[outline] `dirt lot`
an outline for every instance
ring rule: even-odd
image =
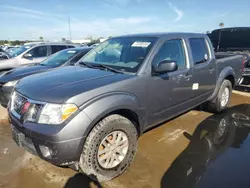
[[[184,136],[184,132],[192,135],[195,130],[203,120],[212,115],[206,112],[192,111],[181,116],[163,125],[145,133],[139,140],[139,149],[134,161],[127,171],[120,177],[101,185],[92,181],[85,176],[70,169],[66,168],[61,168],[53,166],[26,152],[22,149],[17,147],[15,143],[12,141],[9,123],[6,118],[6,111],[2,109],[0,111],[0,117],[2,117],[0,124],[0,188],[59,188],[63,187],[68,188],[104,187],[117,187],[121,188],[125,187],[132,188],[136,187],[151,188],[155,188],[160,187],[162,178],[169,169],[178,156],[182,153],[189,144],[189,140]],[[250,97],[234,94],[233,97],[232,106],[239,104],[250,104]]]

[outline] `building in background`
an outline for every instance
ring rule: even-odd
[[[80,39],[76,40],[71,40],[72,43],[79,44],[84,44],[92,42],[91,41],[91,39]]]

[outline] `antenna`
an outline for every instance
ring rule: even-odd
[[[70,17],[68,15],[68,19],[69,31],[69,39],[71,42],[71,28],[70,21]]]

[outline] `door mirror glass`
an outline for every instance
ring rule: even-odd
[[[170,60],[163,60],[165,61],[161,61],[157,66],[158,67],[156,67],[154,72],[157,74],[163,74],[168,72],[172,72],[178,70],[178,66],[176,61]]]
[[[32,58],[32,54],[28,53],[26,53],[23,57],[27,59],[31,59]]]

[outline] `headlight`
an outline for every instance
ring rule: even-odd
[[[39,118],[38,123],[45,124],[59,124],[66,120],[67,119],[74,113],[78,110],[78,107],[76,105],[72,104],[65,104],[61,105],[57,104],[46,104],[43,109],[41,113]]]
[[[14,80],[16,81],[11,81],[4,84],[4,86],[8,87],[15,86],[18,82],[20,80]]]

